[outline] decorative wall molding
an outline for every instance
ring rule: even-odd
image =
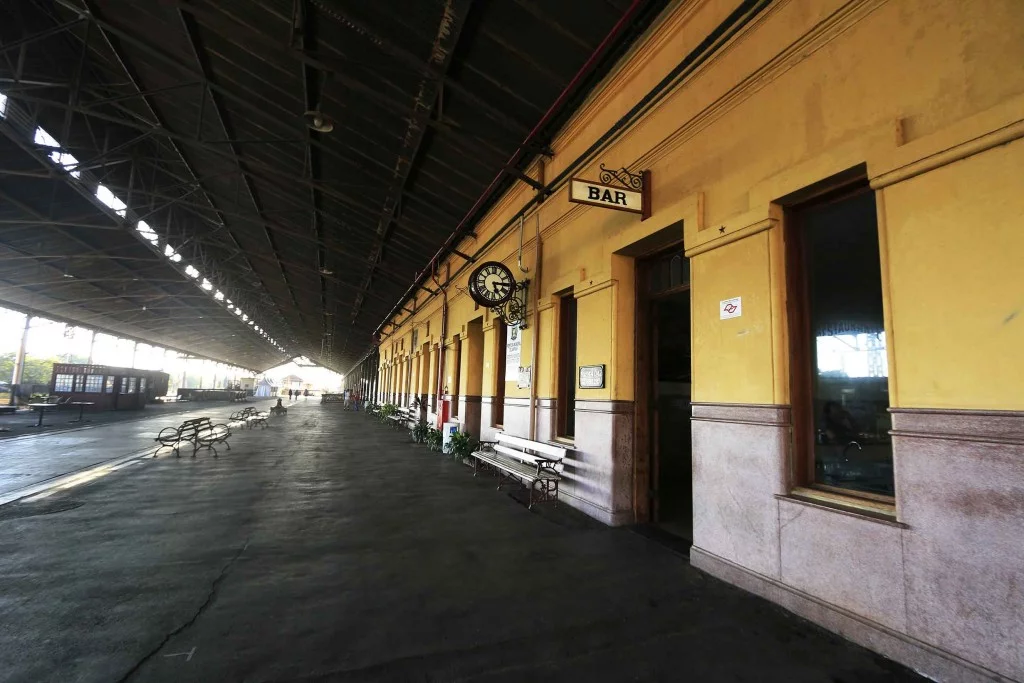
[[[575,400],[575,412],[582,412],[616,414],[625,414],[632,415],[634,411],[634,401],[628,400],[597,400],[587,399],[587,400]]]
[[[985,151],[1014,141],[1024,137],[1024,118],[1004,126],[916,160],[903,166],[881,174],[869,180],[871,187],[876,190],[898,183]]]
[[[790,405],[750,404],[709,403],[695,402],[691,404],[692,420],[697,421],[716,422],[789,427],[791,423],[791,410]]]
[[[936,439],[1024,446],[1024,411],[989,411],[954,409],[926,409],[890,408],[893,427],[890,433],[895,437]]]

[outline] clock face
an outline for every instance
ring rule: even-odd
[[[472,273],[469,280],[469,291],[474,300],[481,305],[489,307],[495,307],[504,303],[511,297],[515,290],[516,284],[513,274],[504,264],[497,262],[486,262],[475,269]]]

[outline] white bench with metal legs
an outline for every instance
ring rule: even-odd
[[[502,478],[498,485],[498,491],[507,480],[511,480],[527,488],[530,494],[528,506],[531,510],[535,502],[557,502],[558,488],[561,476],[556,468],[565,456],[568,448],[554,444],[535,441],[498,432],[494,441],[481,442],[481,448],[471,454],[474,459],[474,477],[478,473],[481,464],[488,466],[497,472]]]

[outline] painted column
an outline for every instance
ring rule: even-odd
[[[94,354],[96,338],[96,332],[92,330],[91,335],[90,348],[88,358],[88,364],[94,364]]]
[[[9,397],[9,404],[15,404],[15,386],[21,383],[23,375],[26,355],[27,343],[31,320],[31,316],[26,314],[25,323],[22,339],[17,353],[11,380],[11,391]]]

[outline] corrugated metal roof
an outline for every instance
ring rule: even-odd
[[[23,41],[0,59],[0,92],[7,92],[9,115],[0,128],[0,302],[259,369],[281,361],[282,353],[180,272],[183,263],[192,263],[287,350],[344,370],[370,346],[372,332],[415,276],[452,232],[626,10],[626,0],[416,0],[152,0],[36,0],[0,7],[0,43]],[[87,170],[79,180],[52,166],[47,150],[23,142],[35,125],[43,125]],[[100,181],[129,203],[128,224],[89,198]],[[619,52],[662,9],[666,0],[642,0],[636,27],[614,46]],[[310,132],[302,113],[318,108],[335,121],[331,133]],[[549,136],[601,74],[584,81],[546,131]],[[132,227],[142,218],[160,235],[156,250],[140,239]],[[160,255],[167,242],[184,258],[177,265]]]

